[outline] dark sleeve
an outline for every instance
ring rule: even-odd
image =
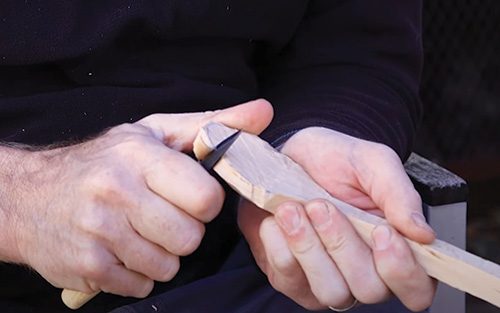
[[[149,16],[152,20],[161,18],[165,8],[157,5],[158,0],[147,2],[128,0],[117,0],[93,2],[79,1],[61,1],[31,0],[29,1],[3,1],[0,6],[0,65],[33,64],[76,57],[100,47],[116,36],[118,31],[127,23],[134,20],[137,22],[142,16]]]
[[[263,136],[276,144],[280,144],[280,139],[297,130],[310,126],[328,127],[361,138],[386,144],[395,150],[403,160],[407,158],[412,148],[414,134],[421,117],[421,106],[418,93],[422,62],[421,27],[421,1],[379,0],[318,0],[311,1],[301,24],[297,30],[293,40],[271,64],[262,71],[262,94],[275,105],[276,115],[273,124]]]

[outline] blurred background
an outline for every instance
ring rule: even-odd
[[[424,0],[424,34],[425,62],[422,80],[421,95],[424,106],[424,120],[417,139],[416,152],[457,174],[467,181],[469,188],[467,238],[469,251],[500,264],[500,0]],[[471,297],[467,297],[467,313],[481,313],[500,312],[500,309]]]

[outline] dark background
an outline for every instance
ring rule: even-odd
[[[457,174],[467,181],[469,187],[467,239],[468,243],[468,250],[490,260],[500,263],[500,0],[426,0],[424,4],[424,36],[425,62],[422,80],[421,95],[424,106],[424,119],[417,138],[416,152],[450,170]],[[479,313],[500,312],[500,309],[471,297],[467,297],[467,313]]]

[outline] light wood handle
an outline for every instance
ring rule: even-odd
[[[242,133],[236,141],[216,165],[214,169],[229,185],[241,195],[263,209],[272,213],[278,205],[285,201],[292,200],[303,203],[312,199],[321,198],[329,200],[348,217],[357,231],[367,244],[371,246],[371,235],[374,228],[378,225],[388,223],[385,219],[375,216],[332,197],[309,177],[301,167],[286,156],[278,152],[258,137],[247,133]],[[451,286],[489,302],[500,308],[500,266],[496,264],[476,256],[440,240],[428,245],[418,243],[406,238],[415,257],[429,275]],[[195,153],[199,147],[207,146],[211,149],[219,142],[235,131],[220,124],[210,123],[203,128],[194,143]]]
[[[99,293],[99,291],[89,294],[77,291],[66,289],[65,288],[62,292],[61,297],[64,304],[68,307],[74,310],[78,309],[83,306],[83,305],[89,301]]]

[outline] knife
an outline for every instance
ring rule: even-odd
[[[200,163],[207,171],[213,175],[216,173],[212,169],[213,167],[227,151],[236,140],[239,136],[242,130],[238,130],[238,131],[229,136],[216,145],[216,147],[206,155]]]
[[[217,177],[217,174],[212,170],[213,166],[218,162],[240,135],[241,130],[238,131],[229,136],[216,145],[216,147],[205,155],[202,160],[199,160],[200,165],[204,168],[213,176]],[[99,293],[99,291],[94,292],[90,294],[72,290],[64,289],[61,295],[62,300],[66,306],[70,308],[75,310],[79,308],[89,301]]]

